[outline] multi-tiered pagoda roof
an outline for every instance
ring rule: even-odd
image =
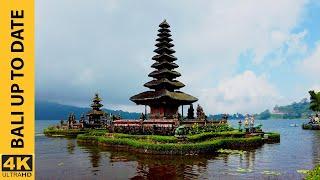
[[[101,103],[102,100],[97,93],[96,93],[92,100],[92,104],[90,105],[92,109],[87,113],[87,116],[92,116],[96,117],[95,116],[99,117],[105,115],[105,112],[101,110],[101,108],[103,105]]]
[[[173,55],[176,51],[171,48],[175,45],[172,42],[170,31],[170,25],[164,20],[159,26],[157,42],[155,45],[157,47],[154,51],[156,55],[151,58],[156,61],[150,66],[155,69],[148,76],[154,79],[144,84],[144,86],[150,88],[150,91],[146,91],[131,97],[130,100],[137,104],[146,105],[157,105],[162,104],[169,105],[181,105],[190,104],[198,100],[198,99],[188,94],[178,91],[181,88],[185,86],[183,83],[175,79],[181,76],[181,74],[173,69],[180,67],[174,62],[178,59]]]

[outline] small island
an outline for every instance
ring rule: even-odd
[[[151,89],[133,96],[129,99],[139,105],[145,105],[145,112],[141,114],[140,119],[123,119],[119,116],[105,113],[101,108],[104,105],[100,104],[102,100],[97,93],[92,99],[91,110],[77,120],[74,114],[70,114],[67,120],[62,120],[58,126],[49,127],[43,131],[46,136],[59,136],[77,138],[78,142],[99,146],[114,147],[120,150],[132,151],[137,153],[154,154],[181,155],[191,155],[217,153],[222,149],[233,149],[256,148],[266,143],[276,143],[280,142],[280,137],[279,133],[263,132],[261,125],[255,126],[253,117],[250,121],[245,121],[243,128],[241,120],[237,129],[231,127],[228,123],[228,116],[224,116],[218,120],[209,120],[205,114],[203,108],[198,104],[196,108],[196,117],[193,103],[199,100],[195,97],[179,90],[186,85],[175,79],[182,75],[173,69],[180,67],[175,62],[177,59],[174,55],[173,45],[170,32],[170,25],[164,20],[159,26],[157,42],[155,46],[157,47],[154,51],[156,55],[151,58],[156,61],[151,67],[156,69],[148,75],[152,80],[144,84],[144,86]],[[183,106],[188,106],[187,116],[184,117]],[[150,112],[147,112],[147,106],[150,106]],[[179,114],[179,106],[181,110]]]

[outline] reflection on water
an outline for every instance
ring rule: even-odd
[[[99,148],[79,143],[74,139],[54,138],[50,138],[43,136],[36,136],[36,161],[37,179],[144,179],[269,179],[299,179],[304,178],[302,174],[297,173],[297,170],[306,169],[311,169],[316,164],[320,162],[320,132],[316,131],[305,131],[298,127],[289,127],[290,123],[296,123],[300,124],[304,121],[282,120],[263,121],[264,129],[271,131],[277,131],[281,133],[281,143],[275,144],[267,144],[258,149],[248,150],[243,153],[229,155],[225,154],[190,156],[176,156],[154,155],[148,155],[119,151],[113,148]],[[44,121],[40,123],[51,123]]]
[[[67,142],[67,149],[69,154],[74,154],[75,147],[75,143],[74,140],[68,139]]]

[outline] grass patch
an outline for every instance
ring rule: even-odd
[[[47,136],[52,136],[52,137],[56,136],[71,137],[77,137],[78,134],[84,134],[90,132],[87,130],[71,129],[66,130],[62,129],[52,128],[47,128],[45,129],[44,130],[44,134]]]
[[[88,130],[87,134],[94,136],[102,136],[106,135],[107,132],[108,134],[108,130],[100,129],[102,130]]]

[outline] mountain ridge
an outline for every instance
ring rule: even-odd
[[[92,108],[79,107],[70,105],[66,105],[58,103],[45,101],[36,101],[35,104],[35,119],[38,120],[56,120],[67,119],[69,114],[71,113],[75,113],[76,118],[80,118],[81,114],[85,114]],[[120,115],[122,118],[127,119],[137,119],[140,117],[140,113],[123,111],[121,110],[114,110],[103,108],[101,109],[105,111],[105,112],[110,113],[114,115]]]
[[[53,102],[43,101],[36,101],[35,110],[35,114],[36,120],[54,120],[67,119],[70,113],[75,113],[77,118],[81,116],[81,114],[85,114],[92,108],[79,107],[70,105],[66,105]],[[256,119],[264,119],[262,120],[271,119],[297,119],[301,118],[305,119],[313,113],[309,108],[309,102],[306,98],[298,102],[294,102],[288,105],[280,106],[276,105],[271,112],[267,109],[261,113],[255,114]],[[104,112],[110,113],[114,115],[120,115],[121,118],[126,119],[137,119],[140,117],[140,113],[134,112],[129,112],[121,110],[114,110],[103,108]],[[244,119],[245,115],[238,113],[236,114],[229,114],[229,119]],[[208,115],[208,119],[221,119],[224,114],[216,114],[214,115]]]

